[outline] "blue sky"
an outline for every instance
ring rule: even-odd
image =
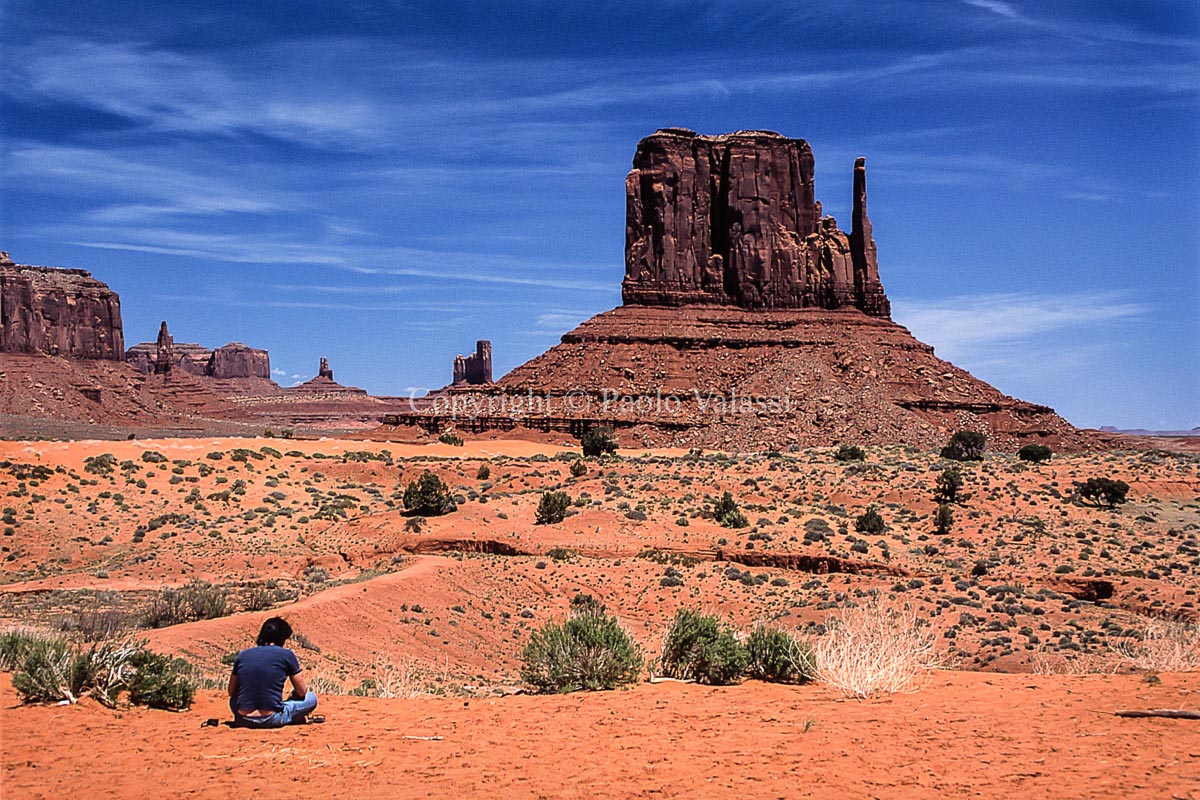
[[[624,181],[638,139],[663,126],[686,126],[708,134],[760,127],[809,140],[815,152],[817,193],[827,212],[848,223],[853,158],[867,156],[871,211],[883,280],[898,320],[946,357],[1010,394],[1054,406],[1075,424],[1189,428],[1200,424],[1200,15],[1195,2],[1097,2],[966,0],[843,3],[736,0],[440,2],[89,2],[0,0],[0,121],[0,244],[19,262],[88,268],[121,294],[127,342],[150,341],[165,318],[178,340],[217,346],[232,339],[267,348],[284,386],[312,375],[325,354],[340,381],[387,395],[449,382],[452,357],[483,337],[493,340],[498,375],[543,351],[579,321],[618,304],[623,265]]]

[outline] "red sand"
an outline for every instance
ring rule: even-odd
[[[322,701],[328,723],[267,732],[198,727],[205,718],[228,716],[219,692],[202,692],[191,712],[111,711],[87,701],[76,707],[17,707],[9,676],[0,677],[0,720],[3,724],[3,794],[5,798],[241,797],[474,798],[787,797],[1200,798],[1200,721],[1115,718],[1116,708],[1200,707],[1200,676],[1170,675],[1153,687],[1137,676],[1034,676],[952,672],[937,675],[923,691],[868,701],[844,701],[822,687],[748,683],[726,689],[667,683],[608,693],[486,699],[381,700],[339,696]]]

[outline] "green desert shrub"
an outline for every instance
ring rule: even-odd
[[[679,609],[664,639],[660,656],[661,668],[665,676],[716,685],[726,685],[735,682],[745,673],[749,658],[746,648],[739,642],[733,629],[716,618],[691,609]]]
[[[109,706],[114,706],[122,693],[128,691],[130,703],[158,708],[178,709],[189,705],[195,689],[191,679],[192,667],[180,659],[170,659],[146,650],[144,642],[128,638],[94,643],[86,647],[60,637],[24,634],[14,637],[6,636],[0,648],[19,642],[20,654],[12,681],[23,702],[75,702],[86,694]],[[169,681],[162,677],[169,674]]]
[[[27,652],[45,637],[22,629],[15,629],[0,633],[0,671],[14,672],[23,661]]]
[[[842,444],[835,453],[833,457],[837,461],[845,462],[854,461],[863,461],[865,458],[865,453],[862,448],[856,445],[852,445]]]
[[[165,588],[154,597],[142,617],[141,626],[151,628],[160,628],[195,621],[221,617],[229,613],[229,607],[224,589],[204,581],[197,580],[178,588]]]
[[[485,481],[489,479],[491,474],[490,466],[487,464],[481,464],[476,474],[476,480]]]
[[[745,644],[748,655],[748,673],[751,677],[770,682],[786,682],[801,683],[812,679],[815,674],[815,660],[810,646],[787,631],[770,625],[758,624],[751,632]]]
[[[118,461],[114,455],[107,453],[85,458],[84,463],[84,470],[90,473],[103,476],[111,473],[117,464]]]
[[[1050,460],[1052,456],[1052,450],[1049,446],[1042,444],[1027,444],[1020,448],[1016,454],[1019,460],[1039,463]]]
[[[562,623],[551,622],[534,632],[523,652],[522,679],[535,690],[542,693],[607,690],[636,681],[641,671],[644,660],[640,649],[616,618],[608,614],[603,606],[588,595],[579,595],[573,600],[570,616]]]
[[[862,533],[880,534],[887,530],[887,525],[875,507],[871,506],[862,514],[856,518],[855,525],[855,531]]]
[[[934,515],[934,532],[943,536],[948,535],[952,531],[954,520],[952,508],[948,503],[940,503]]]
[[[177,710],[190,706],[196,688],[191,676],[193,671],[191,665],[183,659],[170,657],[141,649],[130,659],[135,672],[128,678],[129,698],[131,704],[169,710]]]
[[[578,478],[584,476],[588,470],[586,463],[581,460],[575,460],[570,464],[569,471],[572,477]]]
[[[581,438],[581,447],[584,456],[594,457],[609,454],[615,454],[617,450],[617,443],[611,428],[607,427],[593,427],[584,432]]]
[[[563,521],[572,502],[570,497],[566,492],[557,491],[553,492],[544,492],[535,513],[535,524],[556,524]]]
[[[164,463],[168,460],[165,455],[156,451],[149,450],[143,452],[140,457],[143,462],[150,463]]]
[[[962,430],[953,434],[947,444],[939,453],[942,458],[960,461],[977,461],[982,459],[986,446],[986,435],[978,431]]]
[[[730,492],[726,491],[720,499],[715,501],[713,511],[714,517],[721,526],[729,528],[742,528],[748,525],[748,521],[740,509],[736,501]]]
[[[1097,506],[1111,508],[1119,504],[1127,502],[1127,494],[1130,487],[1126,482],[1107,478],[1091,478],[1078,485],[1077,493],[1080,498]]]
[[[963,484],[963,477],[958,470],[951,468],[945,470],[938,476],[934,492],[934,500],[940,504],[955,503],[960,499],[960,494]]]
[[[456,434],[452,432],[445,432],[438,437],[438,441],[444,444],[460,447],[464,445],[464,440]]]
[[[64,638],[52,637],[36,637],[25,644],[13,678],[13,685],[23,702],[76,702],[90,686],[95,676],[88,658]]]
[[[426,469],[419,478],[408,485],[403,496],[404,507],[412,514],[423,516],[438,516],[454,512],[457,507],[447,485],[438,475]]]

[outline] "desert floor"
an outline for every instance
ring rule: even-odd
[[[938,674],[918,692],[865,701],[845,700],[818,686],[793,687],[752,682],[725,688],[669,683],[640,685],[632,690],[544,697],[385,699],[336,696],[323,700],[328,722],[267,732],[198,727],[204,719],[228,714],[218,692],[204,692],[188,713],[136,709],[117,713],[87,701],[72,707],[16,707],[10,679],[0,678],[0,718],[3,728],[3,793],[6,798],[112,797],[591,798],[693,797],[800,798],[1200,798],[1200,737],[1195,720],[1117,718],[1110,713],[1117,708],[1200,706],[1200,679],[1169,675],[1153,687],[1137,676],[1038,676],[953,672]]]
[[[578,445],[484,440],[458,447],[363,440],[195,439],[0,443],[0,628],[27,627],[86,639],[131,633],[194,664],[202,689],[191,712],[109,710],[87,700],[74,707],[18,707],[9,676],[1,678],[4,796],[247,796],[264,780],[267,796],[486,796],[1017,797],[1200,797],[1200,722],[1112,717],[1116,708],[1197,708],[1198,675],[1162,673],[1159,685],[1123,657],[1150,626],[1171,618],[1196,619],[1200,574],[1200,455],[1158,449],[1063,455],[1036,466],[996,453],[977,463],[953,464],[911,447],[868,448],[865,462],[837,462],[832,448],[768,454],[623,450],[619,459],[587,459],[585,474],[571,475]],[[831,613],[871,597],[914,611],[935,633],[946,664],[920,692],[865,701],[844,701],[822,686],[640,684],[633,690],[561,697],[518,696],[521,651],[535,628],[564,616],[579,592],[599,598],[626,626],[652,662],[675,610],[694,606],[721,615],[743,630],[765,620],[815,640]],[[265,616],[284,615],[297,631],[294,646],[330,721],[266,735],[198,725],[227,713],[219,695],[232,653],[249,645]],[[404,515],[402,492],[427,469],[439,475],[458,498],[457,512],[427,519]],[[218,595],[224,608],[215,618],[147,621],[164,590],[190,586]],[[1110,510],[1078,502],[1073,485],[1090,477],[1116,477],[1130,484],[1129,503]],[[950,532],[935,533],[933,488],[940,473],[954,466],[965,481]],[[535,508],[545,491],[568,492],[574,512],[559,524],[535,525]],[[735,497],[749,524],[727,529],[712,518],[712,502],[726,491]],[[882,533],[856,531],[856,518],[873,505],[888,524]]]

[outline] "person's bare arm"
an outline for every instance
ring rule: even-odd
[[[236,698],[238,686],[238,678],[236,673],[231,673],[228,686],[228,695],[230,699]]]
[[[306,681],[303,674],[299,672],[289,677],[293,688],[292,695],[294,699],[303,699],[307,693],[307,688]]]

